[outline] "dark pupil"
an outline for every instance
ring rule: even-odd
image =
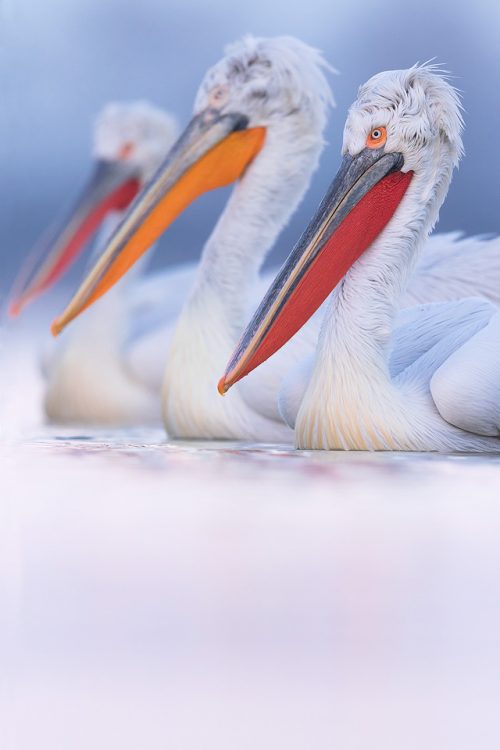
[[[378,130],[374,130],[373,132],[373,136],[376,140],[377,139],[380,137],[380,131]]]

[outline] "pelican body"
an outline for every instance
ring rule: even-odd
[[[351,106],[345,127],[342,164],[322,204],[273,283],[241,340],[218,387],[223,392],[280,348],[329,296],[314,357],[294,373],[290,373],[281,396],[283,414],[294,428],[298,448],[342,450],[500,451],[500,312],[488,299],[474,298],[422,305],[400,312],[401,301],[429,233],[434,226],[462,152],[462,120],[458,94],[442,74],[431,66],[416,66],[412,69],[378,74],[361,87],[356,102]]]
[[[254,301],[260,297],[264,287],[258,273],[265,258],[306,191],[324,145],[323,134],[332,97],[325,73],[329,67],[318,52],[294,38],[259,39],[247,37],[228,48],[225,57],[207,72],[196,97],[193,117],[153,180],[147,184],[108,243],[99,260],[54,328],[56,333],[103,294],[127,271],[190,202],[207,190],[237,182],[226,207],[204,248],[195,279],[168,343],[162,389],[162,413],[167,432],[171,437],[238,438],[270,440],[290,440],[291,432],[275,408],[268,414],[239,394],[231,403],[220,402],[214,383],[240,333]],[[137,359],[134,353],[130,354],[135,373],[151,380],[149,373],[136,366]],[[299,360],[293,352],[287,366]]]
[[[175,140],[177,127],[173,117],[145,101],[109,103],[97,118],[94,129],[93,155],[94,167],[91,177],[69,214],[46,234],[30,256],[15,285],[10,308],[11,315],[15,315],[49,289],[68,270],[94,236],[93,261],[99,255],[142,185],[149,180]],[[137,274],[124,281],[61,338],[45,357],[44,367],[47,383],[45,398],[45,411],[51,421],[119,425],[159,421],[159,392],[136,381],[126,367],[122,352],[129,334],[130,320],[138,315],[145,304],[135,283]],[[180,300],[175,313],[180,310]]]
[[[248,37],[228,49],[226,56],[207,73],[197,95],[193,118],[153,179],[145,186],[63,314],[54,323],[55,334],[102,296],[138,259],[192,200],[207,190],[237,181],[231,197],[204,249],[183,308],[172,330],[144,334],[128,347],[125,357],[137,380],[147,383],[162,381],[162,415],[168,435],[178,438],[223,438],[289,442],[294,435],[278,409],[278,395],[284,376],[316,349],[321,317],[318,313],[274,357],[236,389],[230,399],[219,400],[214,385],[239,337],[253,305],[260,299],[268,282],[258,274],[264,259],[307,188],[321,153],[328,106],[333,102],[324,72],[326,65],[318,52],[291,38],[263,39]],[[403,304],[453,299],[462,296],[466,288],[500,296],[500,289],[483,273],[464,277],[463,270],[476,248],[491,258],[490,244],[460,239],[455,235],[436,237],[429,242]]]

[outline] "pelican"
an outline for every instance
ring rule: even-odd
[[[100,113],[94,126],[93,149],[94,170],[89,181],[68,215],[45,235],[29,257],[15,284],[10,305],[10,316],[16,316],[50,287],[66,272],[97,232],[94,253],[97,257],[139,189],[153,174],[175,140],[177,133],[177,124],[171,115],[145,101],[109,103]],[[151,284],[140,286],[122,283],[87,316],[81,319],[72,331],[67,332],[45,358],[44,367],[47,383],[44,409],[51,421],[118,425],[159,420],[159,393],[137,382],[127,370],[121,353],[133,318],[144,317],[143,309],[149,305],[142,295],[146,290],[151,297]],[[171,275],[170,305],[178,314],[182,297],[178,292],[186,287],[187,269],[181,269]],[[150,315],[145,316],[151,326]]]
[[[310,449],[456,451],[500,451],[500,311],[492,302],[478,297],[412,307],[397,317],[403,295],[429,232],[433,227],[462,153],[462,120],[459,96],[444,74],[431,65],[377,74],[361,87],[345,124],[342,164],[319,209],[285,263],[243,335],[219,385],[221,394],[281,347],[329,296],[314,359],[289,377],[283,396],[283,411],[295,429],[296,447]]]
[[[157,174],[138,197],[69,308],[55,326],[56,332],[109,288],[192,200],[205,191],[239,180],[222,215],[205,246],[191,289],[170,339],[162,389],[162,414],[170,437],[239,438],[289,440],[292,433],[277,414],[260,413],[240,395],[233,403],[221,403],[213,384],[242,329],[252,303],[264,292],[258,275],[262,262],[306,191],[324,145],[323,134],[332,97],[325,73],[329,67],[319,52],[291,37],[268,38],[247,37],[228,48],[225,57],[207,72],[195,99],[194,116]],[[151,382],[152,376],[137,365],[135,372]],[[159,351],[156,339],[152,349]]]
[[[325,64],[319,53],[293,38],[259,39],[249,37],[230,47],[225,57],[207,73],[196,98],[194,117],[151,183],[142,191],[77,294],[54,325],[55,334],[101,296],[139,258],[191,200],[206,190],[238,179],[230,200],[205,246],[189,295],[172,333],[159,332],[136,337],[125,353],[128,370],[150,387],[162,380],[162,411],[167,433],[174,438],[224,438],[290,442],[293,433],[278,411],[277,396],[284,375],[315,347],[319,328],[318,314],[274,359],[236,390],[231,399],[220,400],[213,386],[238,338],[253,301],[260,299],[267,280],[259,277],[260,267],[271,246],[307,188],[323,146],[323,132],[331,94],[323,73]],[[407,295],[406,302],[452,299],[463,294],[464,287],[500,294],[490,276],[463,277],[464,260],[480,245],[451,234],[429,242],[418,274]],[[450,256],[444,273],[439,259]],[[490,244],[484,240],[480,248],[486,255]]]

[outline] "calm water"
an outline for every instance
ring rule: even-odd
[[[161,430],[93,433],[44,426],[40,411],[41,384],[35,363],[33,339],[20,323],[4,339],[0,517],[0,664],[0,747],[5,750],[116,748],[218,748],[330,748],[355,749],[499,748],[498,699],[500,692],[500,459],[484,457],[296,453],[286,446],[166,442]]]

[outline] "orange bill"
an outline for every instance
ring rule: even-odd
[[[110,289],[147,250],[192,201],[207,191],[230,184],[240,177],[262,147],[265,137],[265,129],[261,127],[246,129],[241,115],[221,115],[212,111],[207,111],[194,118],[151,181],[137,197],[93,268],[62,315],[53,323],[52,332],[56,335],[72,320]]]

